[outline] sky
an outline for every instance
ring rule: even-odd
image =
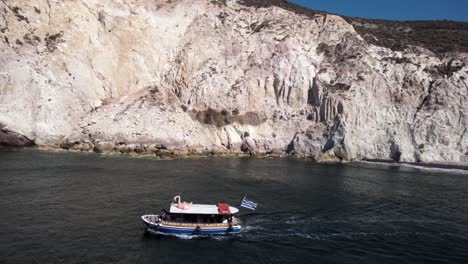
[[[393,20],[445,20],[468,21],[468,0],[290,0],[290,1],[312,9],[325,11],[336,14],[359,17]]]

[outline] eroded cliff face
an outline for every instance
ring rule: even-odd
[[[0,4],[1,13],[0,102],[0,122],[4,128],[23,135],[38,145],[85,151],[141,153],[155,155],[174,154],[227,153],[235,154],[244,151],[305,156],[321,160],[385,159],[412,162],[467,162],[468,140],[468,57],[466,53],[435,54],[422,47],[410,46],[403,51],[395,51],[370,44],[341,17],[324,14],[304,15],[276,6],[257,7],[234,1],[151,0],[129,1],[13,1],[3,0]]]

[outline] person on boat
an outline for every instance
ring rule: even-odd
[[[170,220],[170,216],[164,208],[160,213],[159,216],[159,218],[163,221],[168,221]]]
[[[171,217],[170,214],[166,214],[163,218],[164,221],[171,221]]]
[[[159,216],[159,220],[162,220],[166,213],[167,212],[163,209],[164,210],[161,210],[158,216]]]

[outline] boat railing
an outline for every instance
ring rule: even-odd
[[[162,224],[166,225],[184,227],[227,227],[225,228],[229,227],[229,223],[186,223],[170,221],[161,221]],[[240,225],[240,220],[238,219],[234,219],[231,224],[234,225]]]
[[[154,223],[158,223],[160,220],[159,215],[148,215],[144,216],[145,219],[150,222]]]
[[[162,220],[161,222],[159,215],[147,215],[143,217],[146,218],[144,219],[154,224],[161,223],[165,225],[175,226],[186,227],[198,227],[196,226],[205,227],[229,227],[230,222],[218,223],[192,223],[182,222],[172,221]],[[241,220],[237,218],[234,218],[231,223],[233,226],[241,224]]]

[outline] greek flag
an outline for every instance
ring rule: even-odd
[[[241,203],[241,207],[247,208],[253,210],[255,210],[257,206],[257,203],[254,202],[249,200],[244,196],[244,197]]]

